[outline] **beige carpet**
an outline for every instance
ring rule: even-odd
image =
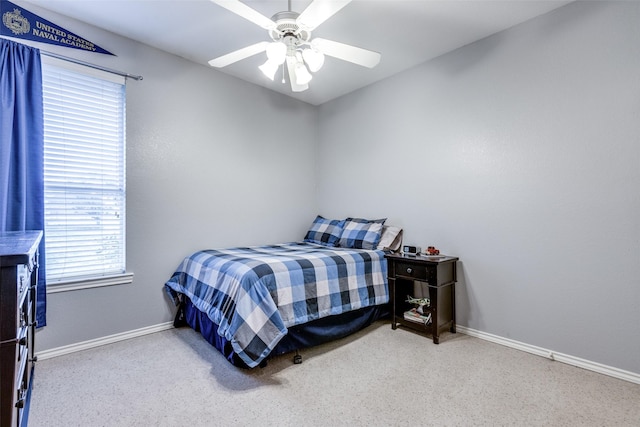
[[[388,322],[379,322],[352,337],[302,352],[304,362],[299,365],[292,364],[290,354],[271,360],[265,369],[244,370],[233,367],[192,329],[170,330],[37,363],[29,423],[30,427],[79,426],[482,426],[640,426],[640,386],[460,334],[444,334],[440,345],[435,345],[427,338],[402,329],[392,331]]]

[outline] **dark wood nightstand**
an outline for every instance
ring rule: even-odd
[[[388,276],[392,314],[392,329],[396,329],[398,325],[417,331],[431,335],[434,343],[439,345],[440,333],[448,329],[452,333],[456,333],[455,314],[455,290],[457,257],[444,256],[440,257],[431,257],[420,255],[413,256],[397,254],[389,254],[385,256],[388,261]],[[421,306],[419,311],[414,310],[421,304],[408,302],[409,297],[423,299],[420,303],[430,302]]]

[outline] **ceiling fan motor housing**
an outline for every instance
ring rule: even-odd
[[[308,43],[311,37],[311,33],[298,25],[296,21],[299,15],[299,13],[291,11],[283,11],[275,14],[271,19],[276,23],[276,27],[268,32],[273,41],[282,41],[289,47],[296,47],[303,43]]]

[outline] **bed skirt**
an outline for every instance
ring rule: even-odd
[[[300,325],[296,325],[288,328],[288,333],[284,336],[265,360],[265,362],[271,357],[318,345],[348,336],[362,329],[376,321],[389,315],[389,303],[360,309],[319,319]],[[229,341],[217,333],[218,327],[206,314],[198,310],[187,297],[183,296],[185,301],[180,306],[174,323],[176,327],[187,325],[199,333],[213,346],[224,355],[227,360],[236,367],[248,368],[244,361],[234,352]]]

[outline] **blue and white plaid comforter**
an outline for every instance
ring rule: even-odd
[[[230,342],[234,350],[249,367],[255,367],[268,355],[291,326],[308,322],[315,319],[388,302],[387,265],[383,251],[333,248],[310,243],[295,242],[286,244],[199,251],[186,258],[164,287],[177,305],[180,293],[186,295],[195,306],[218,325],[218,333]]]

